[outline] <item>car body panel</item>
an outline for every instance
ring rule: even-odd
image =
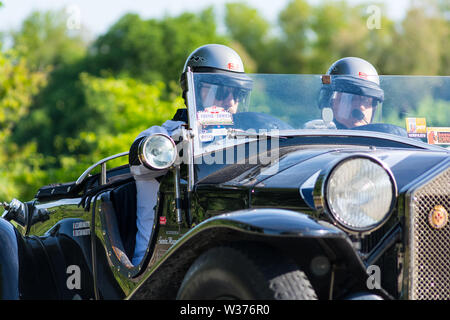
[[[320,299],[342,299],[360,297],[391,299],[415,297],[417,283],[422,281],[415,274],[421,271],[419,260],[415,260],[417,234],[426,230],[426,242],[433,243],[437,241],[445,248],[450,246],[447,226],[443,233],[427,223],[427,216],[437,211],[435,206],[443,206],[449,211],[448,181],[437,174],[448,174],[450,166],[450,150],[408,137],[407,131],[400,126],[407,116],[421,116],[407,112],[420,111],[409,106],[418,104],[418,93],[425,89],[437,95],[436,101],[446,101],[445,86],[450,84],[450,77],[381,77],[381,84],[393,89],[385,101],[388,121],[346,130],[328,127],[316,105],[318,92],[323,84],[321,75],[251,75],[255,82],[250,109],[238,113],[234,123],[205,124],[198,121],[195,80],[203,76],[188,71],[186,75],[189,89],[187,93],[188,123],[180,128],[176,141],[186,157],[161,177],[152,235],[144,259],[137,265],[132,265],[122,246],[117,217],[135,205],[116,206],[115,192],[128,192],[124,198],[133,201],[135,197],[127,186],[135,184],[128,165],[106,170],[105,162],[127,152],[101,160],[83,172],[77,182],[40,188],[35,199],[25,204],[28,211],[21,212],[25,225],[21,227],[0,219],[1,238],[7,245],[0,249],[2,298],[18,299],[174,299],[189,267],[207,250],[220,246],[268,248],[291,260],[306,274]],[[335,165],[351,157],[362,157],[372,160],[388,173],[393,200],[385,217],[376,227],[362,231],[347,229],[319,201],[325,198],[322,184]],[[438,281],[445,287],[450,279],[440,280],[433,270],[448,271],[448,265],[430,251],[425,256],[430,265],[438,264],[441,269],[433,269],[426,284],[431,287]],[[376,288],[369,288],[370,271],[375,265],[383,275]],[[238,127],[244,120],[265,132],[251,131]],[[328,129],[311,129],[302,125],[323,121]],[[444,113],[442,119],[432,118],[429,124],[433,126],[447,120]],[[416,190],[426,189],[423,201],[416,197]],[[96,165],[102,165],[102,173],[90,175]],[[324,271],[315,263],[319,260],[326,262]],[[417,227],[415,220],[420,214],[423,223]]]

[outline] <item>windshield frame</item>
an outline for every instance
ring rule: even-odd
[[[199,135],[199,125],[197,117],[196,99],[194,74],[190,69],[186,72],[187,82],[186,104],[187,103],[189,127],[193,132],[193,138],[194,148],[193,156],[195,157],[229,147],[238,145],[257,140],[260,137],[254,132],[249,132],[248,137],[246,132],[237,129],[233,130],[228,129],[225,143],[212,144],[203,148]],[[299,129],[289,130],[280,130],[275,133],[268,133],[267,136],[289,137],[298,136],[349,136],[367,138],[371,137],[399,142],[408,146],[433,151],[446,151],[450,153],[450,149],[437,145],[433,145],[420,141],[409,138],[381,132],[345,129],[333,130],[328,129],[324,130],[318,129]],[[321,77],[324,75],[300,75],[303,76],[312,76]],[[269,74],[266,76],[278,76]],[[441,78],[450,78],[450,77],[438,77]],[[254,74],[260,76],[264,74]],[[405,76],[396,76],[400,78]],[[246,75],[252,76],[251,73]]]

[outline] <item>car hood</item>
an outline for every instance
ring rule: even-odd
[[[383,162],[392,172],[396,181],[399,192],[413,180],[449,157],[449,153],[425,150],[385,149],[365,148],[329,148],[303,149],[291,151],[281,155],[278,161],[267,165],[257,164],[245,171],[241,174],[237,176],[222,182],[223,186],[237,187],[264,188],[297,189],[311,177],[319,172],[329,164],[351,155],[356,154],[366,154],[376,158]],[[222,178],[227,179],[225,174]]]

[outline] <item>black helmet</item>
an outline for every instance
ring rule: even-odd
[[[244,105],[248,104],[248,100],[253,84],[252,80],[245,73],[243,64],[239,55],[232,49],[224,45],[216,44],[207,44],[196,49],[190,54],[185,63],[180,79],[180,84],[183,91],[183,97],[186,102],[186,92],[187,90],[186,73],[189,67],[192,72],[208,73],[201,76],[201,82],[196,85],[206,84],[213,89],[214,97],[222,100],[225,95],[232,93],[234,98]],[[202,101],[197,101],[198,105],[202,105]],[[200,90],[199,86],[196,90]]]
[[[331,108],[339,95],[340,102],[344,103],[344,101],[350,102],[346,108],[347,116],[360,120],[364,119],[363,113],[357,109],[350,110],[351,98],[366,99],[374,109],[371,118],[364,121],[370,124],[374,119],[375,112],[381,115],[381,105],[384,99],[384,92],[380,87],[380,82],[378,74],[373,65],[363,59],[355,57],[345,57],[333,63],[327,72],[326,76],[322,76],[322,86],[319,96],[319,109]],[[335,115],[335,120],[339,123]],[[332,77],[327,77],[328,74]]]

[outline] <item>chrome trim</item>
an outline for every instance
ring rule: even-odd
[[[177,223],[180,225],[182,222],[182,212],[181,203],[182,199],[181,199],[180,178],[180,166],[176,166],[174,169],[174,181],[175,203],[175,207],[177,219]]]
[[[345,156],[334,162],[327,167],[323,169],[317,178],[313,191],[314,206],[320,211],[324,211],[335,225],[344,230],[350,233],[359,235],[363,234],[367,234],[377,230],[379,228],[389,219],[393,212],[397,202],[398,192],[397,184],[394,176],[388,165],[376,157],[370,155],[357,153],[349,156]],[[393,189],[393,196],[390,208],[385,217],[375,226],[361,229],[355,229],[351,228],[336,218],[329,206],[327,200],[327,189],[328,180],[333,171],[341,164],[344,162],[356,158],[364,158],[373,161],[382,167],[387,173],[391,181]]]
[[[200,150],[200,146],[199,141],[195,136],[198,132],[198,128],[196,118],[196,103],[195,92],[194,75],[189,66],[186,74],[187,84],[186,101],[188,112],[189,128],[191,131],[191,136],[193,139],[194,147],[193,145],[194,152],[194,156],[196,151],[196,150]]]
[[[414,242],[414,233],[411,226],[414,222],[414,215],[411,214],[413,210],[414,202],[414,195],[418,189],[424,186],[449,169],[450,163],[450,158],[447,158],[439,163],[430,170],[417,178],[408,185],[405,194],[405,214],[406,230],[404,238],[406,251],[404,257],[404,273],[402,283],[402,297],[406,299],[412,299],[414,293],[412,292],[413,284],[412,270],[418,267],[412,265],[412,254],[417,249],[413,246]]]
[[[450,154],[450,150],[436,145],[430,145],[426,143],[409,138],[373,131],[351,130],[338,130],[306,129],[299,129],[295,130],[279,130],[276,135],[267,134],[268,137],[274,136],[291,137],[297,136],[298,137],[322,137],[326,136],[331,137],[349,137],[372,138],[381,139],[404,144],[413,147],[433,151],[444,152]],[[195,154],[195,156],[200,156],[214,151],[217,149],[209,149],[200,154]],[[228,145],[220,145],[218,148],[228,147],[234,144]],[[196,147],[198,144],[198,139],[195,139]],[[240,143],[245,143],[245,140]]]
[[[102,165],[102,170],[101,174],[102,180],[102,185],[103,183],[103,176],[106,184],[106,162],[107,162],[113,159],[128,155],[129,151],[125,152],[124,152],[110,156],[99,161],[91,166],[82,173],[76,181],[76,185],[80,185],[93,169],[99,165]]]
[[[379,296],[379,295],[367,292],[358,292],[360,293],[351,294],[351,295],[344,298],[344,300],[384,300],[383,297]]]
[[[189,193],[193,192],[195,181],[194,159],[194,135],[192,131],[192,129],[189,129],[187,133],[188,139],[188,187],[188,191]]]
[[[138,157],[140,161],[143,165],[149,169],[158,171],[160,170],[164,170],[168,169],[173,166],[173,165],[176,161],[178,157],[176,150],[177,150],[176,145],[173,139],[169,136],[165,134],[161,133],[155,133],[142,140],[139,144],[138,149]],[[148,163],[147,162],[144,156],[144,149],[146,142],[154,136],[162,136],[167,138],[171,143],[175,152],[175,157],[171,163],[171,164],[164,168],[154,168]]]

